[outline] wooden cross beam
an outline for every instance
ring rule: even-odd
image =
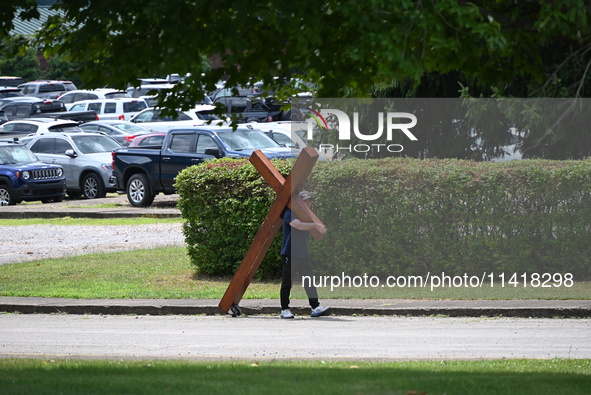
[[[297,218],[304,222],[320,222],[313,212],[307,208],[299,196],[299,192],[310,174],[318,158],[318,154],[313,147],[306,147],[300,154],[286,180],[260,150],[254,151],[250,159],[251,162],[271,187],[277,192],[277,196],[268,213],[245,255],[219,304],[219,308],[226,314],[231,310],[233,315],[240,315],[238,305],[279,230],[282,225],[281,215],[286,206],[290,207]],[[323,235],[315,230],[310,232],[315,239],[321,239]]]

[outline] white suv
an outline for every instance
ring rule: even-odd
[[[24,137],[32,134],[55,133],[79,133],[83,131],[77,122],[68,120],[58,120],[51,118],[33,118],[31,119],[16,120],[7,122],[0,126],[0,139],[17,138]]]
[[[66,105],[69,111],[95,111],[99,120],[129,120],[135,115],[148,107],[146,103],[143,99],[131,98],[118,98],[114,99],[85,100]]]
[[[102,89],[86,90],[75,90],[67,92],[58,97],[57,99],[63,102],[67,105],[68,104],[85,100],[107,99],[122,98],[128,98],[130,97],[127,92],[115,89],[103,88]]]
[[[162,115],[162,109],[158,108],[149,108],[139,113],[129,121],[159,132],[166,132],[172,128],[202,125],[211,120],[215,126],[217,121],[228,121],[221,119],[215,115],[214,111],[216,107],[212,105],[203,104],[195,106],[193,109],[186,111],[176,110],[176,118],[172,116],[166,116]]]

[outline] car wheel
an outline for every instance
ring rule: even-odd
[[[102,181],[98,175],[94,173],[90,173],[83,177],[82,184],[82,191],[85,198],[88,199],[102,198],[106,196],[105,186],[104,188]]]
[[[287,110],[289,111],[283,112],[280,116],[280,120],[283,121],[288,121],[292,120],[292,114],[291,110]]]
[[[303,115],[300,113],[292,113],[290,110],[289,112],[289,118],[288,120],[295,122],[302,122],[303,120]]]
[[[10,188],[4,185],[0,185],[0,206],[3,206],[14,205],[17,203],[13,196],[12,192]]]
[[[127,194],[128,200],[132,206],[137,207],[146,207],[151,205],[155,197],[150,186],[147,176],[143,174],[135,174],[131,176],[127,184]]]

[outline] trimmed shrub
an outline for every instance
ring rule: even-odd
[[[475,274],[498,272],[572,272],[578,279],[591,277],[591,161],[547,161],[529,160],[495,163],[483,163],[455,160],[388,159],[384,160],[352,160],[336,163],[319,163],[308,187],[316,192],[317,201],[314,211],[330,229],[322,243],[311,244],[317,270],[331,273],[368,274],[380,276],[399,275],[424,275],[428,273]]]
[[[591,161],[550,161],[528,160],[493,163],[481,163],[457,160],[423,160],[400,158],[317,163],[306,187],[315,193],[314,211],[329,229],[327,236],[321,242],[310,242],[317,274],[377,275],[383,277],[391,275],[421,275],[445,272],[453,275],[510,272],[573,273],[577,280],[591,277]],[[210,162],[184,170],[177,178],[177,189],[180,195],[179,206],[186,221],[184,229],[192,262],[205,274],[230,275],[234,273],[275,198],[275,193],[248,161],[227,159]],[[279,275],[280,237],[277,237],[258,273],[260,279]],[[281,173],[287,175],[291,167],[289,162],[273,161]]]
[[[176,179],[176,188],[180,196],[178,205],[185,220],[184,231],[188,247],[188,253],[192,264],[198,267],[200,273],[211,275],[233,275],[240,264],[256,233],[262,224],[276,195],[259,173],[249,161],[223,158],[188,168],[182,171]],[[263,261],[257,273],[257,278],[262,279],[279,277],[281,273],[280,253],[281,239],[277,237]],[[274,166],[286,177],[292,166],[288,161],[272,160]]]

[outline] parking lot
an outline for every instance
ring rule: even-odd
[[[3,264],[74,255],[79,255],[98,252],[185,245],[180,223],[168,224],[114,225],[109,227],[88,225],[80,226],[64,226],[53,224],[45,224],[18,226],[0,226],[0,231],[4,235],[0,243],[0,247],[4,252],[0,258],[0,265]],[[37,218],[94,217],[98,218],[147,216],[148,217],[178,217],[181,213],[174,207],[178,199],[178,195],[158,195],[153,207],[140,209],[130,206],[125,195],[112,194],[104,198],[68,200],[59,203],[37,204],[24,204],[0,207],[0,218]]]
[[[154,217],[176,217],[180,216],[180,211],[175,208],[178,201],[178,194],[166,195],[160,194],[156,196],[152,206],[144,208],[134,208],[128,201],[126,195],[119,195],[112,193],[103,198],[93,199],[67,199],[61,202],[55,202],[44,204],[37,202],[12,206],[4,206],[0,207],[0,219],[5,218],[51,218],[74,217],[106,218],[115,217],[139,217],[143,216]]]

